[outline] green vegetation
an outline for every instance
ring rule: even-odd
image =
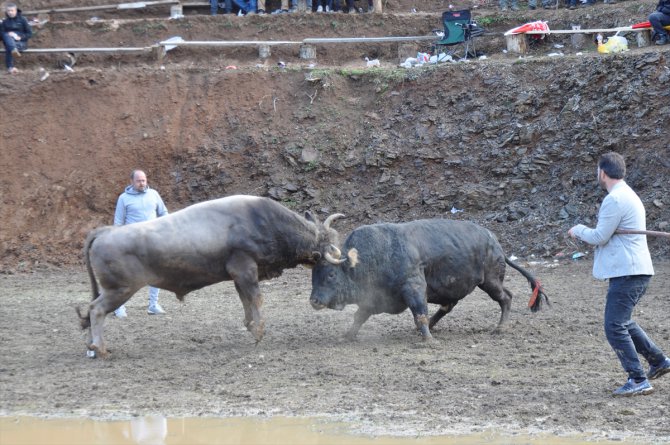
[[[143,22],[133,26],[132,30],[134,34],[141,35],[147,35],[153,31],[164,31],[168,29],[166,25],[162,22],[146,21],[148,22]]]

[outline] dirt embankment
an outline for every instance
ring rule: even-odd
[[[342,212],[349,217],[343,229],[366,223],[440,217],[474,220],[492,228],[510,254],[548,256],[586,249],[563,240],[563,233],[575,222],[593,223],[602,194],[594,185],[594,163],[600,153],[616,149],[629,161],[629,181],[646,202],[649,230],[669,230],[670,209],[668,122],[670,118],[670,76],[667,47],[636,49],[622,55],[598,55],[587,45],[581,57],[566,45],[564,57],[545,57],[559,39],[536,46],[530,59],[504,55],[499,33],[480,39],[489,59],[410,71],[395,68],[397,48],[388,44],[319,48],[315,68],[288,49],[273,51],[271,59],[259,60],[255,49],[175,49],[158,65],[146,56],[80,56],[73,74],[54,69],[54,57],[22,57],[20,76],[0,76],[0,97],[11,118],[0,121],[3,144],[0,252],[3,271],[20,271],[42,266],[78,264],[80,247],[88,229],[110,222],[116,198],[125,185],[128,172],[137,165],[148,171],[150,181],[174,210],[199,201],[236,193],[271,196],[297,211]],[[432,10],[408,15],[409,3],[401,3],[382,17],[365,14],[292,14],[280,17],[189,16],[181,21],[132,17],[118,22],[50,22],[37,32],[32,46],[144,45],[179,33],[188,39],[247,39],[350,35],[423,35],[439,23],[440,1]],[[538,14],[562,24],[577,18],[586,26],[607,26],[643,20],[650,1],[582,9],[501,14],[493,9],[478,9],[479,17],[496,33]],[[364,70],[364,55],[382,59],[382,70]],[[654,254],[667,259],[668,244],[650,240]],[[39,66],[46,66],[52,75],[41,83]],[[287,68],[278,68],[276,61],[285,59]],[[234,63],[238,70],[224,69]]]

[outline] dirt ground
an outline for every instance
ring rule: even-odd
[[[565,233],[575,223],[594,224],[603,193],[594,183],[596,159],[605,151],[616,150],[628,159],[628,180],[646,205],[648,230],[670,231],[670,46],[636,48],[629,34],[630,52],[600,56],[590,38],[579,42],[555,35],[534,45],[526,57],[504,53],[503,31],[532,20],[547,20],[553,29],[624,26],[645,20],[656,0],[631,0],[589,8],[527,11],[502,13],[490,3],[388,0],[384,14],[288,14],[280,16],[207,16],[206,11],[188,10],[184,20],[168,20],[167,9],[53,15],[36,30],[31,47],[144,47],[176,35],[188,40],[299,40],[309,37],[418,36],[441,27],[440,15],[449,5],[475,7],[475,18],[490,31],[476,46],[487,58],[408,71],[397,66],[407,54],[431,50],[431,43],[318,46],[316,60],[299,59],[297,47],[273,47],[270,58],[260,59],[256,48],[176,48],[158,62],[149,53],[116,55],[77,54],[73,72],[62,69],[66,56],[25,54],[18,63],[20,75],[0,74],[0,308],[0,415],[81,416],[108,419],[156,413],[174,416],[296,415],[351,421],[359,433],[414,435],[496,431],[587,435],[592,438],[659,443],[670,442],[670,380],[659,380],[654,395],[630,400],[615,400],[609,395],[625,378],[601,330],[605,285],[590,278],[592,248],[566,240]],[[298,212],[312,210],[321,217],[338,212],[348,215],[336,225],[343,235],[358,225],[436,217],[471,220],[494,231],[506,251],[536,271],[554,304],[551,310],[532,315],[526,307],[529,287],[513,270],[507,276],[516,297],[508,332],[491,336],[500,309],[480,291],[468,298],[438,324],[433,346],[421,344],[408,314],[375,316],[364,325],[355,344],[341,341],[355,310],[314,312],[309,305],[309,271],[298,268],[262,285],[265,296],[266,336],[257,347],[242,325],[242,306],[230,282],[190,294],[182,306],[168,293],[161,294],[167,317],[146,316],[144,290],[130,300],[128,320],[108,319],[106,337],[113,353],[111,360],[89,360],[73,307],[91,299],[81,259],[82,242],[90,229],[110,223],[116,201],[132,169],[142,167],[172,212],[197,202],[233,194],[267,195]],[[670,351],[670,327],[665,316],[670,300],[670,242],[648,239],[658,273],[635,316],[665,351]],[[40,9],[46,1],[20,1],[23,10]],[[381,69],[367,69],[364,58],[380,58]],[[81,6],[79,1],[60,0],[49,7]],[[586,253],[585,261],[571,262],[572,253]],[[89,0],[86,4],[110,4],[110,0]]]
[[[526,307],[529,289],[524,279],[512,269],[505,280],[516,296],[510,323],[504,334],[490,334],[499,317],[499,306],[477,289],[435,327],[435,343],[427,347],[416,333],[409,313],[373,316],[363,327],[356,342],[343,341],[342,335],[351,323],[354,309],[314,311],[309,305],[310,271],[298,268],[262,285],[265,298],[266,336],[258,346],[242,324],[243,310],[231,283],[218,284],[187,296],[184,304],[165,291],[160,298],[167,316],[147,316],[145,289],[128,302],[128,319],[107,318],[106,335],[112,354],[108,360],[85,358],[85,338],[79,327],[73,306],[88,303],[88,278],[78,270],[0,276],[3,302],[0,324],[0,369],[1,415],[82,416],[103,419],[121,419],[158,412],[166,416],[316,416],[327,420],[351,422],[356,433],[406,435],[460,434],[490,430],[507,434],[554,434],[600,440],[622,440],[639,443],[667,443],[670,437],[670,378],[654,380],[655,394],[631,399],[614,399],[609,393],[626,378],[605,339],[601,325],[606,285],[591,278],[589,260],[525,264],[542,280],[554,306],[533,315]],[[670,263],[656,262],[656,276],[634,317],[666,352],[670,349],[670,328],[666,316],[670,298]]]

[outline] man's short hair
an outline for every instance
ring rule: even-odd
[[[135,178],[135,174],[138,172],[144,172],[143,170],[139,169],[135,169],[133,170],[132,171],[130,177],[131,180],[134,180]]]
[[[626,167],[624,157],[618,153],[614,152],[609,152],[602,155],[599,161],[598,166],[609,178],[616,179],[623,179],[625,175],[626,171]]]
[[[9,2],[11,3],[6,3],[5,5],[5,9],[14,8],[18,8],[17,4],[15,3]]]

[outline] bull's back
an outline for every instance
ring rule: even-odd
[[[345,251],[352,247],[357,248],[361,263],[367,262],[376,264],[385,280],[401,280],[412,275],[419,269],[423,271],[427,282],[429,295],[439,293],[457,299],[464,297],[485,280],[487,274],[504,274],[504,254],[496,238],[486,228],[470,222],[439,219],[430,219],[393,224],[377,224],[358,228],[345,240]]]

